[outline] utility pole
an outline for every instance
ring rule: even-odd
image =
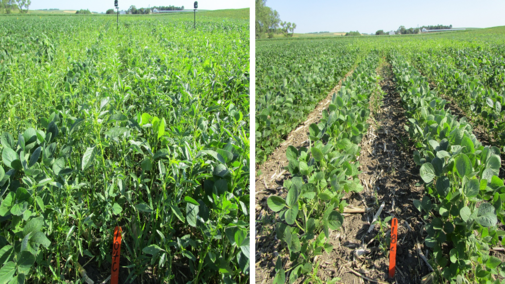
[[[194,4],[194,29],[196,29],[196,11],[198,7],[198,1],[195,1]]]
[[[114,3],[115,6],[117,10],[117,31],[118,29],[118,18],[119,14],[118,5],[118,0],[115,0]]]

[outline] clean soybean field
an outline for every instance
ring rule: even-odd
[[[505,279],[505,203],[505,27],[431,34],[307,39],[261,40],[256,43],[257,84],[256,123],[257,166],[256,199],[256,276],[258,282],[289,283],[401,283],[504,283]],[[389,277],[391,244],[395,245],[396,261],[394,278]],[[393,219],[397,222],[397,232],[391,230]]]
[[[115,226],[122,227],[119,283],[247,283],[249,276],[249,36],[249,9],[198,13],[196,29],[193,28],[193,14],[178,15],[120,16],[116,27],[116,16],[59,16],[19,15],[0,17],[0,129],[1,133],[0,198],[0,283],[101,283],[111,275],[113,240]]]

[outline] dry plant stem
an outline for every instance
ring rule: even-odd
[[[417,249],[417,251],[419,255],[423,260],[431,271],[435,271],[434,270],[428,262],[427,258],[425,257],[420,248],[420,244],[418,242],[416,247]]]
[[[368,231],[369,234],[374,228],[375,226],[375,224],[373,224],[377,219],[380,215],[384,207],[385,203],[384,201],[383,201],[377,212],[374,216],[373,221],[372,219],[372,223]]]
[[[384,282],[377,280],[372,279],[367,277],[356,271],[351,268],[348,268],[350,272],[351,272],[360,277],[368,281],[382,284],[389,284],[388,282]]]
[[[105,280],[101,282],[101,284],[105,284],[109,282],[111,278],[111,275],[109,275]]]

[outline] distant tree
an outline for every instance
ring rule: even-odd
[[[114,9],[108,9],[106,12],[106,14],[114,14],[115,13]]]
[[[361,33],[358,31],[351,31],[347,33],[346,32],[346,36],[361,36]]]
[[[384,31],[383,30],[380,30],[376,31],[375,35],[385,35]]]
[[[93,14],[87,9],[82,9],[77,11],[76,10],[76,14]]]
[[[294,31],[296,28],[296,24],[294,23],[292,23],[291,29],[292,33],[292,37],[294,35]]]
[[[137,14],[137,9],[135,5],[131,5],[129,9],[127,10],[132,14]]]

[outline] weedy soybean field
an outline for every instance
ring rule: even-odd
[[[101,283],[111,272],[113,230],[120,225],[123,231],[119,283],[247,283],[249,274],[249,20],[214,17],[200,17],[194,30],[193,15],[121,16],[118,29],[115,16],[17,16],[0,18],[0,119],[2,164],[0,168],[0,283]]]
[[[363,37],[358,39],[276,40],[258,42],[257,61],[257,85],[263,93],[257,100],[265,106],[256,110],[261,131],[272,131],[266,136],[256,135],[258,140],[278,139],[274,143],[259,142],[258,161],[257,194],[257,258],[262,260],[255,266],[265,280],[277,283],[351,283],[362,280],[383,283],[489,283],[503,283],[505,279],[505,209],[505,156],[505,88],[504,49],[505,29],[501,27],[481,30],[410,36]],[[336,70],[349,70],[351,74],[329,94],[330,101],[321,100],[325,93],[336,85],[334,76],[321,77],[309,94],[299,90],[307,78],[317,73],[312,68],[318,61],[344,65],[327,67]],[[285,54],[300,53],[306,45],[308,54],[312,44],[325,49],[337,48],[332,53],[311,53],[310,66],[284,64]],[[388,278],[390,238],[395,237],[398,246],[395,278]],[[338,56],[340,50],[353,49],[356,59],[349,65]],[[398,218],[398,235],[391,236],[390,224],[393,217]],[[288,74],[288,80],[274,80],[272,70]],[[279,58],[272,52],[266,51],[267,46],[276,46]],[[281,124],[277,117],[289,117],[289,123]],[[325,107],[313,110],[318,103]],[[269,114],[268,108],[279,110]]]

